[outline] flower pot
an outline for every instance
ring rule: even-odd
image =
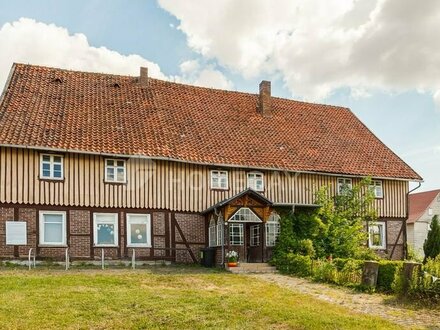
[[[228,267],[237,267],[237,262],[228,262],[227,265],[228,263]]]

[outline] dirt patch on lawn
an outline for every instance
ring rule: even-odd
[[[324,284],[312,282],[308,279],[300,278],[277,274],[252,274],[253,277],[273,283],[296,292],[309,295],[328,302],[342,306],[354,311],[381,317],[397,324],[410,328],[440,329],[440,309],[411,309],[401,305],[396,302],[392,302],[390,296],[379,294],[370,294],[357,292],[345,288],[335,287]]]

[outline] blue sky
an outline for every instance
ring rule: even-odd
[[[389,1],[366,0],[362,1],[346,0],[280,1],[275,9],[258,0],[238,2],[227,0],[213,2],[200,0],[178,1],[173,0],[149,1],[132,0],[128,1],[48,1],[10,1],[0,0],[0,85],[4,83],[11,63],[15,61],[94,71],[134,74],[139,70],[139,64],[151,64],[153,75],[161,78],[208,86],[256,93],[261,79],[272,80],[272,94],[281,97],[301,99],[350,107],[355,114],[386,144],[417,171],[425,180],[421,190],[440,188],[440,121],[439,98],[440,82],[435,68],[440,67],[440,60],[434,54],[440,50],[439,40],[429,33],[437,22],[427,23],[427,13],[440,12],[440,4],[430,1],[414,10],[408,1],[408,10],[397,8]],[[389,26],[380,22],[392,22]],[[400,25],[408,28],[395,28]]]

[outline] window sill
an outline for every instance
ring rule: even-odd
[[[119,248],[119,245],[93,245],[94,248]]]
[[[114,185],[126,185],[127,183],[127,181],[123,182],[118,182],[108,181],[104,181],[105,184]]]
[[[370,246],[369,248],[373,250],[386,250],[386,247],[378,246]]]
[[[209,190],[214,191],[228,191],[231,189],[227,188],[212,188]]]
[[[54,178],[43,178],[39,177],[40,182],[41,181],[52,182],[64,182],[65,180],[65,178],[58,179]]]
[[[62,244],[39,244],[38,247],[45,248],[68,248],[68,245]]]
[[[152,245],[127,245],[127,248],[152,248]]]

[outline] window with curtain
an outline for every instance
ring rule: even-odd
[[[40,239],[39,243],[42,245],[51,245],[62,246],[66,245],[66,212],[44,211],[40,211],[40,221],[39,225],[40,235]]]

